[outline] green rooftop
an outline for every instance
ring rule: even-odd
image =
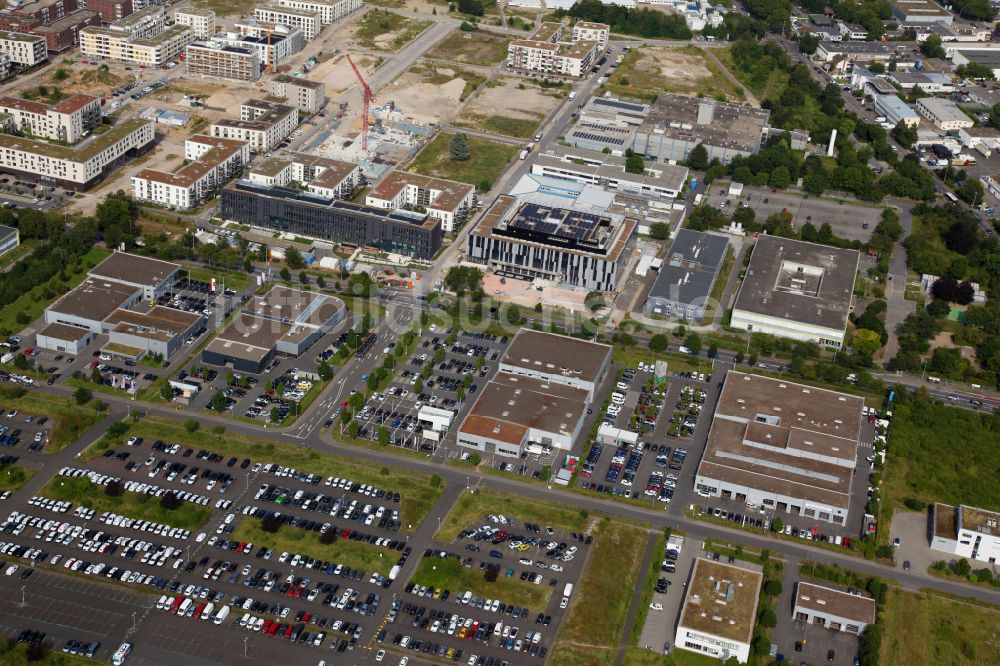
[[[121,123],[104,133],[94,137],[88,141],[70,146],[58,145],[39,140],[4,134],[0,134],[0,148],[21,151],[58,159],[63,159],[75,162],[85,162],[122,140],[130,134],[145,125],[152,125],[153,121],[140,118],[132,118]]]

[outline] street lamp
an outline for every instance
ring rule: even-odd
[[[248,636],[244,636],[244,659],[248,656],[247,652],[248,642]]]
[[[133,621],[132,631],[135,632],[136,628],[136,612],[132,612],[132,623]]]

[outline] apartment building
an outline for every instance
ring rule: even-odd
[[[214,41],[193,43],[187,46],[185,63],[189,74],[205,78],[215,78],[243,82],[255,82],[260,76],[262,67],[259,51],[250,49],[224,46]]]
[[[298,123],[298,112],[296,108],[266,100],[252,99],[242,103],[240,110],[240,119],[224,119],[212,124],[210,129],[212,136],[248,141],[252,152],[263,153],[271,151],[294,130]]]
[[[257,51],[262,67],[275,67],[303,49],[305,45],[305,40],[300,29],[280,25],[271,27],[259,23],[254,20],[250,22],[237,22],[235,25],[237,32],[221,32],[216,34],[212,41],[223,46]]]
[[[321,21],[319,12],[308,10],[270,5],[265,7],[259,7],[254,10],[254,18],[261,22],[273,25],[281,24],[286,26],[299,28],[306,40],[312,40],[320,34],[323,25]]]
[[[127,33],[136,38],[150,38],[161,33],[166,26],[166,15],[162,6],[153,5],[135,12],[112,23],[109,27],[115,30]]]
[[[21,3],[13,2],[7,3],[8,10],[0,12],[0,32],[17,32],[37,35],[45,39],[47,50],[51,52],[61,52],[78,44],[78,32],[86,26],[101,25],[102,15],[83,6],[76,0],[36,0]]]
[[[416,209],[425,210],[428,215],[441,220],[442,230],[447,233],[454,232],[475,208],[476,202],[475,188],[467,184],[394,170],[388,173],[366,196],[366,205],[387,209]]]
[[[153,202],[173,208],[184,210],[197,206],[211,193],[239,174],[250,159],[250,145],[245,141],[212,137],[204,135],[196,135],[185,141],[185,158],[189,162],[173,173],[150,169],[144,169],[131,178],[132,195],[134,199]]]
[[[187,7],[175,11],[174,18],[175,23],[189,28],[194,35],[195,39],[203,40],[211,38],[215,32],[216,15],[214,10],[202,8]]]
[[[362,7],[364,0],[277,0],[277,5],[281,7],[301,10],[318,14],[322,25],[330,25]]]
[[[135,6],[141,4],[138,0],[134,3],[133,0],[86,0],[86,8],[94,12],[98,12],[105,23],[111,23],[124,18],[131,14],[139,7]]]
[[[553,43],[531,39],[511,41],[508,47],[507,67],[514,70],[580,78],[588,72],[594,60],[596,43],[584,41],[569,44]]]
[[[572,33],[572,42],[588,41],[597,43],[597,51],[602,52],[606,49],[609,40],[610,26],[606,24],[586,21],[579,21],[573,26]]]
[[[177,58],[194,39],[192,31],[185,26],[174,25],[151,37],[135,37],[128,32],[112,28],[88,27],[80,31],[80,46],[81,56],[114,60],[134,65],[150,67],[159,67]]]
[[[54,105],[49,105],[29,100],[11,97],[0,97],[0,113],[7,116],[4,121],[8,130],[12,130],[39,138],[74,143],[80,140],[87,133],[99,125],[101,121],[100,108],[100,99],[88,95],[76,94]]]
[[[323,106],[325,102],[325,83],[321,81],[312,81],[302,77],[298,78],[283,74],[278,74],[271,82],[271,96],[278,98],[282,98],[290,105],[296,106],[299,110],[311,114],[317,113]]]
[[[120,163],[143,152],[152,146],[154,138],[154,121],[139,118],[132,118],[103,133],[71,146],[57,145],[39,140],[0,134],[0,172],[8,173],[28,182],[38,182],[76,191],[86,190],[101,180]]]
[[[45,38],[35,35],[10,32],[8,33],[0,33],[0,52],[6,56],[10,64],[19,68],[28,68],[48,60]]]
[[[251,182],[259,185],[284,187],[294,182],[305,186],[309,192],[331,199],[348,199],[362,182],[360,167],[356,164],[325,157],[302,153],[288,153],[280,157],[273,157],[257,163],[251,170],[248,178]]]

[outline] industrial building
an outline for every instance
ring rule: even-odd
[[[19,246],[20,242],[19,233],[19,228],[11,227],[4,225],[0,225],[0,256]]]
[[[298,183],[314,194],[332,199],[348,199],[362,181],[360,168],[357,164],[309,154],[291,152],[278,157],[272,157],[256,163],[250,170],[248,180],[259,185],[285,187],[293,183]]]
[[[173,173],[151,169],[143,169],[131,178],[132,197],[137,200],[149,201],[180,210],[186,210],[201,204],[210,194],[241,173],[243,168],[250,161],[250,147],[246,141],[217,138],[204,135],[195,135],[185,141],[185,164]]]
[[[181,9],[177,9],[174,14],[174,20],[177,25],[181,25],[189,28],[192,32],[195,39],[201,40],[210,38],[215,34],[216,22],[216,16],[215,11],[207,8],[186,7]]]
[[[887,72],[886,77],[894,84],[903,90],[911,91],[918,87],[922,92],[933,94],[955,92],[955,83],[952,77],[946,74],[921,70],[901,71]]]
[[[53,105],[12,97],[0,97],[0,122],[4,127],[4,131],[24,133],[36,138],[60,141],[66,143],[76,143],[101,124],[100,98],[82,94],[75,94]]]
[[[373,187],[366,194],[366,205],[391,210],[402,209],[406,210],[423,209],[429,216],[440,220],[442,231],[449,233],[456,232],[475,209],[477,201],[474,186],[457,182],[395,170],[391,170]]]
[[[54,323],[46,325],[42,330],[36,333],[35,347],[73,355],[79,355],[93,341],[94,333],[88,329],[70,325]]]
[[[949,131],[972,127],[976,123],[965,114],[953,100],[931,97],[925,97],[917,99],[916,106],[917,113],[931,122],[935,126],[944,131]]]
[[[141,290],[141,299],[152,302],[168,292],[176,279],[180,269],[178,264],[124,252],[115,252],[89,271],[88,275],[92,278],[112,281]]]
[[[625,157],[599,151],[555,146],[544,153],[539,153],[532,162],[531,173],[585,183],[624,193],[651,199],[667,200],[678,197],[687,181],[689,170],[684,166],[658,163],[652,164],[641,174],[630,173],[625,170]]]
[[[271,5],[264,7],[257,7],[254,11],[254,18],[264,23],[275,25],[279,24],[299,28],[306,40],[312,40],[320,34],[323,25],[318,12]]]
[[[856,465],[864,399],[860,397],[757,375],[728,371],[708,435],[707,445],[695,477],[695,489],[702,497],[721,497],[774,512],[783,512],[841,526],[845,526],[850,506],[851,488]]]
[[[495,271],[528,278],[541,278],[559,284],[593,290],[612,291],[617,288],[633,248],[637,219],[599,210],[591,211],[579,205],[573,206],[562,197],[537,193],[518,197],[501,195],[483,215],[467,239],[467,256],[470,261],[484,265]]]
[[[632,137],[631,150],[653,160],[677,162],[685,160],[691,149],[700,144],[707,150],[709,159],[727,163],[737,156],[748,156],[757,153],[767,132],[770,111],[739,104],[731,104],[671,93],[661,93],[651,106],[647,115]]]
[[[749,658],[763,576],[762,572],[743,562],[729,564],[699,557],[695,559],[679,617],[674,646],[678,648],[707,655],[723,661],[735,656],[740,663],[746,663]]]
[[[390,211],[343,201],[336,198],[276,185],[268,186],[245,180],[237,183],[231,183],[223,189],[220,211],[222,219],[277,231],[282,231],[330,242],[347,244],[424,259],[432,259],[441,247],[442,232],[439,220],[423,213],[398,210]]]
[[[325,103],[325,83],[321,81],[314,81],[301,77],[294,77],[280,73],[271,80],[271,96],[285,99],[286,103],[296,107],[301,111],[311,115],[320,111]]]
[[[21,180],[58,186],[72,191],[83,191],[98,183],[117,166],[131,158],[143,153],[151,147],[154,139],[154,122],[140,118],[133,118],[124,121],[105,132],[69,146],[0,133],[0,172],[11,174]]]
[[[642,124],[649,112],[650,105],[611,97],[591,97],[580,110],[577,122],[569,127],[566,134],[566,142],[572,146],[597,152],[607,151],[615,156],[623,156],[625,149],[631,146],[634,130]]]
[[[363,4],[362,0],[277,0],[276,4],[281,7],[301,10],[318,14],[322,25],[330,25],[361,8]]]
[[[346,305],[339,299],[332,296],[294,289],[276,284],[266,295],[253,297],[234,319],[203,351],[202,358],[205,363],[218,366],[231,366],[235,371],[259,373],[277,353],[298,357],[324,335],[330,332],[346,315]]]
[[[954,18],[952,13],[931,0],[890,0],[889,4],[894,18],[898,19],[901,23],[912,24],[925,24],[942,23],[946,25],[952,24]]]
[[[204,78],[215,78],[240,82],[254,82],[260,77],[262,69],[261,59],[257,50],[225,46],[216,42],[210,41],[189,44],[186,49],[186,65],[188,74]]]
[[[934,503],[930,518],[932,533],[930,547],[934,550],[941,551],[957,557],[995,565],[1000,559],[1000,513],[963,505],[955,506],[939,503]]]
[[[498,455],[519,457],[529,443],[569,451],[580,435],[587,408],[594,399],[596,389],[606,376],[610,366],[611,346],[568,337],[521,328],[501,359],[497,374],[479,393],[473,406],[459,428],[457,439],[459,445],[485,452],[491,449]]]
[[[874,624],[876,616],[876,602],[861,592],[848,592],[812,583],[797,581],[792,617],[794,621],[818,626],[837,631],[842,631],[860,636],[868,625]]]
[[[895,94],[875,94],[873,97],[873,106],[876,113],[886,118],[885,122],[894,126],[901,122],[910,127],[918,127],[920,120],[920,116],[914,110]]]
[[[955,67],[972,63],[975,63],[989,69],[993,72],[994,77],[1000,75],[1000,53],[991,49],[984,49],[982,50],[956,50],[953,55],[952,62]]]
[[[765,333],[837,348],[842,347],[853,300],[853,289],[861,254],[856,251],[772,236],[761,236],[753,249],[751,259],[733,309],[730,325],[734,328],[759,333]]]
[[[240,119],[222,119],[215,122],[209,127],[212,137],[232,139],[249,142],[252,153],[266,153],[271,151],[293,131],[298,124],[298,110],[293,107],[262,99],[250,99],[240,105]]]
[[[721,235],[681,228],[676,233],[666,258],[653,285],[650,290],[643,310],[645,314],[697,322],[704,317],[714,284],[725,258],[729,240]]]

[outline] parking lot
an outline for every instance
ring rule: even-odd
[[[829,224],[835,236],[849,240],[868,241],[881,216],[881,208],[865,205],[849,200],[813,197],[795,190],[780,190],[764,187],[744,186],[740,196],[729,195],[728,182],[712,183],[708,193],[708,203],[731,218],[738,205],[748,206],[755,211],[757,223],[762,223],[772,214],[786,211],[792,215],[792,223],[796,231],[809,221],[817,230],[824,224]]]
[[[28,451],[38,453],[43,451],[51,433],[52,424],[47,416],[27,413],[11,409],[5,409],[0,403],[0,448],[0,455],[9,455],[8,449],[18,448]]]

